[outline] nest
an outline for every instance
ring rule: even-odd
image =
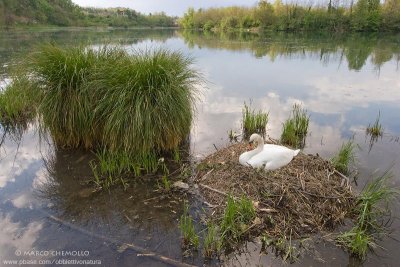
[[[257,219],[251,230],[254,235],[266,233],[272,237],[292,236],[292,238],[301,238],[322,231],[331,231],[344,222],[345,217],[350,216],[350,212],[355,205],[356,199],[344,175],[336,171],[330,162],[316,155],[308,155],[300,153],[286,166],[274,171],[257,170],[252,168],[240,165],[238,161],[239,155],[246,150],[246,144],[239,143],[220,150],[204,159],[198,166],[199,171],[195,179],[198,184],[203,198],[213,210],[212,215],[216,218],[221,216],[225,207],[228,193],[237,198],[244,195],[252,200],[257,212]]]

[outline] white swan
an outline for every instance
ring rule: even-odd
[[[264,140],[260,135],[256,134],[252,134],[249,141],[250,143],[257,142],[257,148],[253,150],[244,153],[240,155],[239,159],[239,163],[246,166],[251,166],[254,168],[260,168],[264,167],[266,171],[267,170],[275,170],[288,164],[301,150],[293,150],[286,147],[277,145],[269,144],[264,144]]]

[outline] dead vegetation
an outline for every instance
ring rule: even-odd
[[[343,224],[345,217],[349,217],[352,209],[355,205],[356,199],[344,175],[337,172],[329,161],[321,158],[317,155],[306,155],[302,153],[295,157],[290,164],[278,170],[267,172],[240,165],[238,161],[239,155],[245,151],[246,145],[239,143],[220,150],[204,159],[198,166],[198,171],[195,181],[199,186],[204,201],[211,207],[212,219],[218,220],[222,215],[226,206],[227,195],[231,194],[233,198],[238,199],[245,196],[251,199],[256,209],[256,219],[245,234],[253,237],[265,234],[277,238],[284,236],[290,236],[295,239],[304,237],[316,232],[333,230],[336,226]]]

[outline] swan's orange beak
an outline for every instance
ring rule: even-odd
[[[247,149],[250,150],[254,149],[253,148],[253,142],[249,142],[248,147]]]

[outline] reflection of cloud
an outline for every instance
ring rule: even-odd
[[[0,259],[10,259],[10,260],[15,258],[15,250],[26,251],[31,250],[35,241],[38,239],[39,232],[42,228],[42,223],[37,222],[33,222],[29,223],[26,227],[23,227],[20,222],[13,222],[11,218],[10,214],[4,215],[0,212],[0,248],[1,246],[0,255]]]
[[[33,208],[32,203],[32,192],[29,190],[28,192],[21,194],[11,200],[12,204],[17,208],[24,208],[28,207],[32,209]]]
[[[0,188],[5,187],[8,182],[15,182],[15,178],[20,175],[36,161],[41,160],[42,157],[39,145],[38,144],[38,137],[32,125],[25,133],[20,141],[24,145],[19,146],[16,142],[8,139],[5,142],[2,147],[2,157],[0,161],[1,165],[0,172]]]
[[[4,90],[11,82],[11,79],[7,78],[0,80],[0,92]]]
[[[388,75],[379,79],[371,79],[367,77],[362,77],[366,74],[370,76],[372,73],[359,73],[359,75],[346,75],[342,73],[338,73],[331,76],[327,76],[312,78],[307,82],[310,87],[314,88],[312,97],[304,100],[306,105],[309,110],[326,114],[331,113],[341,113],[352,109],[355,107],[368,107],[369,103],[380,102],[400,102],[400,85],[398,73],[391,73],[388,69]]]

